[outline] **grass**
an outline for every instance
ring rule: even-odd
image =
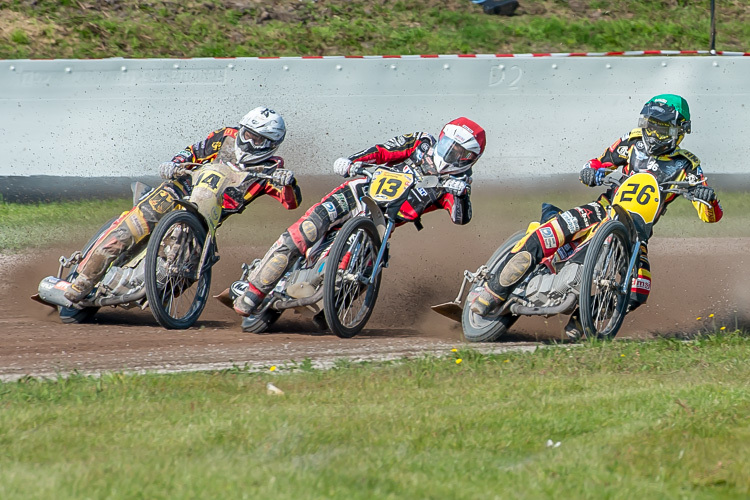
[[[650,342],[615,342],[540,349],[534,352],[485,355],[469,350],[395,363],[367,364],[340,363],[330,371],[311,370],[309,363],[296,364],[297,370],[251,373],[239,368],[222,372],[143,376],[112,373],[96,378],[77,376],[49,381],[30,379],[0,385],[0,497],[6,500],[33,498],[330,498],[643,498],[746,498],[750,493],[750,364],[750,336],[737,333],[705,336],[688,343],[666,339]],[[267,396],[265,386],[270,380],[286,393],[282,396]]]
[[[14,252],[31,248],[43,248],[58,242],[78,241],[85,243],[101,225],[114,216],[132,207],[132,199],[123,198],[107,200],[64,202],[49,202],[34,204],[4,203],[0,200],[0,252]]]
[[[437,3],[425,0],[375,2],[363,0],[278,0],[271,2],[204,0],[142,2],[134,0],[103,2],[86,1],[10,0],[0,4],[0,59],[48,58],[159,57],[216,57],[400,54],[566,52],[660,49],[708,50],[710,43],[709,1],[666,0],[658,2],[554,0],[523,0],[515,17],[484,15],[481,8],[465,0],[450,0]],[[745,51],[750,37],[750,5],[741,0],[717,0],[717,50]]]

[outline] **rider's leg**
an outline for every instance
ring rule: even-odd
[[[604,207],[599,202],[593,202],[586,205],[568,210],[560,213],[528,235],[514,247],[500,266],[499,271],[491,276],[484,289],[474,300],[470,306],[473,313],[483,316],[487,314],[507,299],[514,287],[525,278],[530,271],[544,258],[552,255],[562,246],[581,237],[594,225],[602,221],[605,215]]]
[[[647,254],[647,246],[645,242],[641,246],[641,252],[638,273],[638,275],[633,277],[628,308],[629,312],[634,310],[646,303],[651,289],[651,280],[650,265]]]
[[[101,236],[78,266],[78,274],[64,294],[66,298],[72,302],[78,302],[89,294],[98,281],[102,278],[112,262],[120,255],[129,251],[150,234],[158,222],[165,214],[173,209],[177,194],[172,187],[165,184],[149,192],[126,214],[120,218]]]
[[[343,184],[310,208],[298,221],[288,228],[266,254],[249,278],[248,288],[246,292],[235,299],[234,308],[237,313],[243,316],[250,316],[258,307],[266,296],[276,285],[291,264],[324,237],[333,224],[339,224],[351,216],[356,209],[356,201],[348,182]]]

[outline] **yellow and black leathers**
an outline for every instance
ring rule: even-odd
[[[573,248],[589,234],[604,218],[605,210],[613,196],[614,188],[599,196],[597,201],[562,212],[543,224],[513,248],[497,273],[489,280],[487,289],[498,301],[505,300],[515,286],[544,258],[553,254],[566,244]],[[596,169],[606,169],[610,172],[622,165],[624,173],[648,172],[661,181],[670,180],[680,181],[684,180],[699,181],[704,178],[699,159],[689,151],[679,148],[667,155],[652,157],[647,154],[640,129],[635,129],[620,138],[600,156],[589,161],[586,166]],[[651,288],[651,276],[647,253],[647,241],[644,241],[638,275],[632,282],[630,305],[631,310],[646,302]],[[710,208],[697,202],[693,202],[700,219],[706,222],[718,222],[722,217],[723,211],[719,201],[715,200]],[[667,205],[673,201],[677,195],[669,194],[656,217],[654,225],[666,210]]]

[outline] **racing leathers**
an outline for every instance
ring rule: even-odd
[[[610,189],[593,202],[557,213],[553,218],[542,220],[541,226],[524,237],[511,251],[471,306],[473,312],[483,316],[507,299],[511,292],[541,260],[563,249],[565,259],[606,216],[606,209],[614,195],[614,187]],[[652,157],[647,154],[642,137],[642,129],[638,128],[622,136],[600,156],[587,162],[584,169],[591,168],[599,173],[599,179],[618,168],[623,166],[623,174],[630,175],[640,172],[650,173],[660,181],[668,180],[700,182],[704,178],[699,159],[687,150],[678,148],[668,155]],[[632,278],[629,310],[633,310],[646,302],[651,289],[650,267],[647,256],[647,242],[643,242],[638,275]],[[718,199],[710,200],[710,207],[696,201],[692,201],[700,219],[708,223],[718,222],[722,217],[723,211]],[[656,214],[655,224],[672,201],[676,198],[677,194],[666,194],[665,202],[661,206],[661,212]],[[705,181],[699,185],[707,186]]]
[[[145,241],[160,219],[174,208],[176,200],[188,194],[191,188],[189,175],[166,180],[156,188],[149,188],[142,194],[133,208],[116,219],[108,229],[97,239],[92,248],[78,266],[78,274],[64,295],[70,300],[76,303],[87,295],[117,257],[132,250]],[[301,201],[301,193],[295,179],[290,184],[279,188],[271,184],[269,180],[255,178],[243,189],[231,188],[225,192],[222,213],[222,221],[231,214],[241,213],[248,204],[257,197],[266,194],[278,200],[287,209],[296,209]],[[176,164],[195,163],[204,164],[216,161],[234,165],[236,161],[235,148],[235,139],[238,131],[238,127],[225,127],[210,133],[205,139],[186,148],[173,157],[172,162]],[[254,168],[268,174],[283,168],[283,159],[275,155],[257,164],[242,164],[240,168]]]
[[[285,231],[273,245],[250,274],[247,290],[234,301],[234,308],[237,313],[244,316],[250,316],[298,257],[304,255],[334,227],[340,226],[354,215],[365,210],[361,199],[369,182],[367,178],[357,177],[338,186],[318,203],[309,208],[305,214]],[[415,172],[419,174],[435,174],[430,155],[422,152],[435,146],[436,138],[424,131],[398,136],[386,142],[353,154],[349,158],[353,164],[360,162],[385,166],[396,172]],[[468,188],[459,196],[450,193],[441,185],[431,188],[413,189],[397,214],[397,226],[409,222],[418,222],[421,215],[442,208],[449,212],[452,222],[460,225],[467,224],[472,217],[470,197],[471,168],[456,176],[446,175],[444,181],[451,178],[463,181]]]

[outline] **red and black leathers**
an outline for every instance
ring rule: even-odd
[[[175,200],[190,192],[189,178],[167,180],[155,189],[148,190],[131,210],[118,218],[106,232],[102,234],[86,257],[79,265],[79,277],[73,284],[73,289],[78,283],[83,290],[92,285],[102,277],[111,263],[120,255],[131,250],[148,236],[160,219],[174,208]],[[301,201],[301,192],[295,180],[291,185],[278,188],[265,179],[257,179],[249,184],[244,192],[228,190],[224,195],[222,220],[232,214],[242,212],[249,203],[261,195],[268,195],[276,199],[287,209],[296,209]],[[187,147],[171,160],[176,163],[199,163],[204,164],[215,161],[221,161],[225,163],[236,163],[234,148],[238,127],[225,127],[210,133],[204,140]],[[271,173],[278,168],[283,168],[283,159],[275,156],[254,165],[243,165],[243,167],[263,167],[264,173]]]
[[[602,220],[614,193],[612,188],[599,197],[597,201],[562,212],[549,221],[544,223],[514,248],[499,271],[488,283],[489,291],[499,300],[505,300],[512,290],[542,259],[555,253],[560,248],[569,243],[574,246],[588,235]],[[586,166],[596,169],[604,168],[610,171],[622,166],[624,173],[648,172],[661,181],[668,180],[682,181],[687,180],[698,181],[704,178],[698,158],[688,151],[679,148],[667,155],[655,157],[648,156],[642,138],[641,129],[635,129],[619,139],[600,156],[589,161]],[[631,310],[646,302],[651,288],[651,279],[646,242],[644,242],[639,272],[632,282],[630,305]],[[708,222],[718,222],[722,217],[723,211],[719,201],[715,200],[710,208],[697,202],[693,202],[701,220]],[[674,200],[677,195],[669,194],[654,222],[666,211],[666,206]]]
[[[316,204],[309,208],[305,214],[284,232],[263,258],[249,278],[249,286],[246,294],[256,305],[271,290],[298,256],[303,255],[327,234],[330,228],[342,225],[347,220],[364,209],[360,201],[368,182],[366,178],[357,178],[347,181],[337,187]],[[348,158],[353,162],[362,162],[387,166],[402,173],[408,169],[421,169],[422,173],[432,173],[429,154],[416,164],[407,160],[411,158],[422,142],[427,142],[430,147],[435,146],[436,139],[424,131],[396,137],[386,142],[354,154]],[[462,225],[469,222],[472,214],[469,192],[462,196],[454,196],[439,186],[431,189],[413,189],[408,198],[401,206],[397,216],[399,225],[417,220],[423,214],[442,208],[448,211],[453,222]],[[471,169],[456,177],[470,183]]]

